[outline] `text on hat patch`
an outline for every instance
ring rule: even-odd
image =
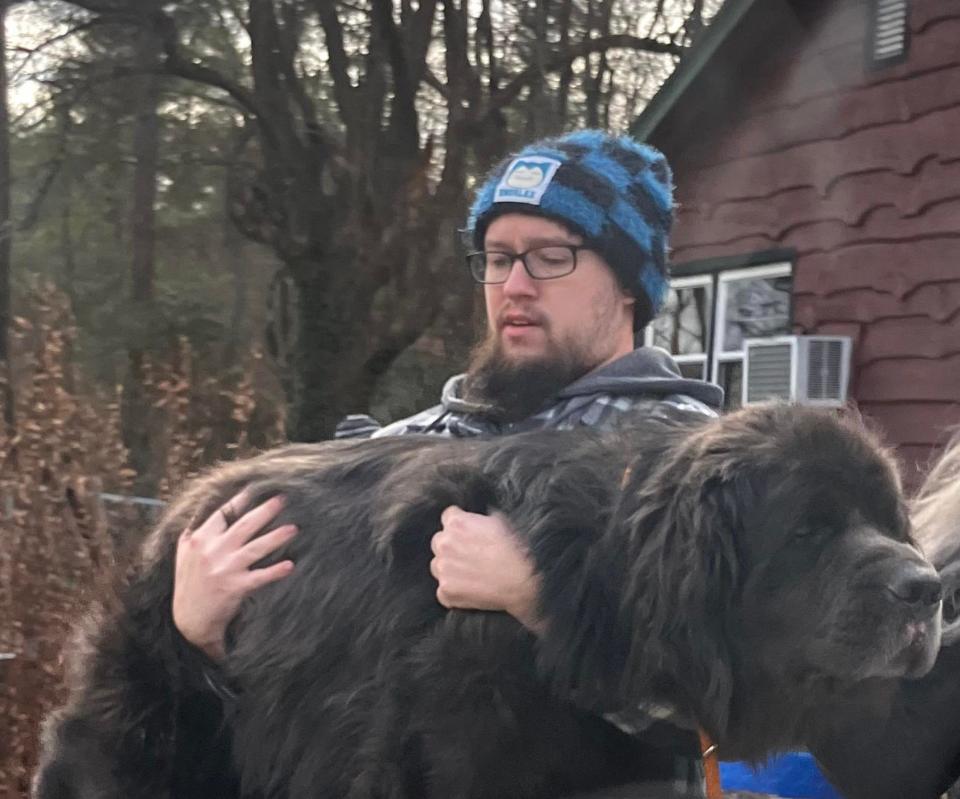
[[[525,156],[517,158],[511,162],[497,186],[493,202],[515,202],[538,205],[562,162],[554,158]]]

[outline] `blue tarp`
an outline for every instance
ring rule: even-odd
[[[807,753],[792,753],[772,759],[764,766],[755,769],[747,764],[736,762],[721,762],[720,767],[722,788],[727,791],[741,790],[769,794],[786,799],[842,799],[839,793],[831,787],[819,770],[812,756]]]

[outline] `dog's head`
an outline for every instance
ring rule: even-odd
[[[714,421],[679,439],[667,458],[627,488],[623,515],[628,543],[623,610],[638,624],[626,682],[645,679],[658,668],[679,678],[673,690],[686,697],[708,730],[724,738],[731,705],[753,689],[797,697],[822,684],[848,684],[871,677],[921,676],[933,665],[940,638],[940,581],[911,539],[909,522],[894,464],[858,421],[827,412],[780,405],[752,407]]]

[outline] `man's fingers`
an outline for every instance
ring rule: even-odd
[[[238,561],[244,568],[249,567],[261,559],[269,555],[292,539],[299,529],[294,525],[290,524],[280,527],[248,542],[238,553]]]
[[[438,586],[437,590],[435,594],[438,603],[443,606],[449,609],[454,609],[445,590],[442,586]]]
[[[444,509],[441,513],[440,517],[441,527],[448,527],[453,520],[459,514],[463,512],[459,506],[453,505]]]
[[[294,566],[293,562],[289,560],[285,560],[271,566],[259,569],[254,569],[250,570],[247,577],[244,582],[244,587],[246,592],[251,592],[259,588],[282,579],[292,573]]]
[[[192,532],[202,537],[215,536],[224,533],[246,508],[250,500],[249,493],[244,489],[215,511],[197,528]]]
[[[247,512],[231,525],[225,532],[224,539],[231,547],[238,548],[245,544],[274,520],[284,506],[284,499],[283,495],[277,495]]]

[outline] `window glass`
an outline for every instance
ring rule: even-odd
[[[677,355],[705,354],[707,350],[712,308],[711,286],[706,284],[671,289],[664,307],[653,324],[653,344]]]
[[[724,321],[722,333],[722,352],[742,350],[744,338],[779,335],[790,333],[791,276],[777,277],[748,277],[725,282],[724,305]]]

